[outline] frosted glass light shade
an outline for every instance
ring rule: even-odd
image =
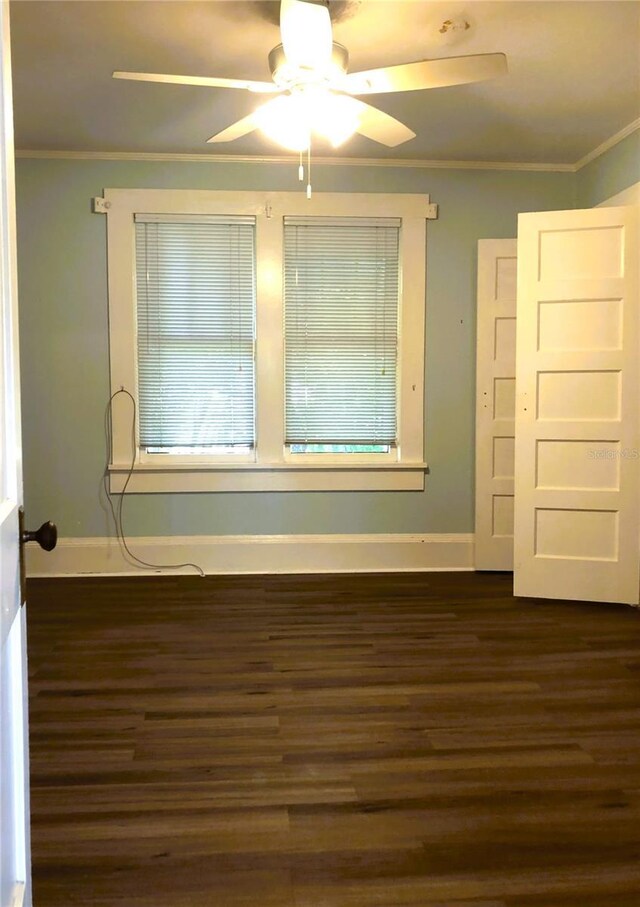
[[[312,131],[326,138],[336,148],[352,136],[357,129],[359,120],[357,102],[345,95],[340,95],[323,88],[309,86],[275,99],[256,112],[259,127],[266,136],[280,145],[292,151],[305,151],[309,146]]]

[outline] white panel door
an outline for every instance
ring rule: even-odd
[[[524,596],[639,603],[639,456],[638,208],[621,207],[519,215],[518,238],[517,371],[515,482],[515,544],[514,593]]]
[[[9,4],[3,1],[0,5],[2,59],[0,69],[0,116],[2,132],[0,142],[0,825],[0,907],[19,907],[31,904],[29,843],[26,696],[25,608],[20,607],[19,542],[19,509],[22,498],[18,386],[14,178],[9,36]]]
[[[476,483],[475,506],[475,567],[479,570],[513,570],[514,447],[516,345],[516,261],[517,243],[515,239],[485,239],[478,242],[476,401]]]

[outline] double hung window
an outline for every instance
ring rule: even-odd
[[[122,397],[114,400],[111,486],[119,491],[133,460],[134,470],[127,491],[287,490],[384,490],[422,488],[424,479],[423,434],[425,231],[426,196],[325,194],[310,202],[300,193],[189,192],[176,190],[106,190],[109,255],[109,290],[112,392],[122,387],[130,391],[138,402],[133,451],[131,416]]]
[[[255,225],[252,218],[175,216],[140,214],[135,216],[137,344],[139,431],[140,448],[150,454],[180,454],[219,455],[251,452],[255,446],[255,385],[254,362],[255,328]]]
[[[349,453],[386,452],[396,445],[397,423],[397,380],[400,220],[374,220],[284,217],[285,392],[285,442],[294,453],[315,452]]]

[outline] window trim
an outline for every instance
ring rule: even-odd
[[[135,467],[126,492],[305,490],[416,490],[424,488],[424,351],[427,194],[322,193],[308,200],[303,192],[257,192],[204,190],[106,189],[104,193],[107,222],[111,394],[123,387],[138,399],[136,341],[134,214],[242,214],[256,217],[256,450],[252,457],[171,457],[171,462],[158,463],[158,456],[136,451]],[[290,454],[284,446],[283,216],[394,217],[402,218],[400,260],[401,299],[398,338],[398,446],[389,454],[348,455],[314,454]],[[111,491],[121,492],[131,465],[131,402],[121,394],[113,400],[113,445],[109,467]]]

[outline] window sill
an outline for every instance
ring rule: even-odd
[[[290,464],[178,465],[172,467],[149,465],[137,465],[127,486],[127,493],[222,492],[307,491],[370,491],[423,490],[427,463],[395,463],[379,464],[361,463],[352,465],[338,464],[314,464],[294,465]],[[111,493],[121,493],[129,475],[129,467],[113,465],[109,469]]]

